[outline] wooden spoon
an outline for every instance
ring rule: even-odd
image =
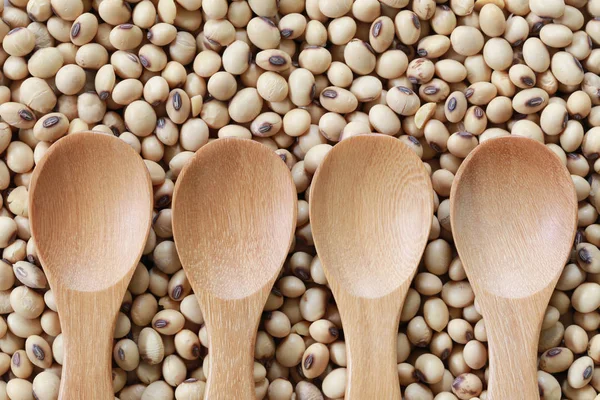
[[[276,154],[265,146],[253,141],[240,139],[220,139],[201,148],[183,169],[176,183],[173,204],[173,229],[176,246],[184,269],[200,304],[208,330],[210,363],[205,399],[255,399],[255,387],[253,376],[254,345],[261,314],[268,295],[286,257],[294,236],[297,210],[297,193],[288,168]]]
[[[545,146],[533,140],[519,137],[504,137],[487,141],[476,148],[462,164],[455,178],[451,193],[451,223],[456,246],[474,291],[485,322],[490,352],[490,377],[488,385],[488,399],[496,400],[515,399],[539,399],[539,392],[537,382],[537,344],[545,309],[572,247],[577,224],[577,199],[570,175],[553,152]]]
[[[313,179],[310,200],[310,215],[313,238],[327,278],[339,308],[348,351],[348,381],[345,399],[401,399],[397,370],[396,352],[399,321],[402,305],[428,239],[433,213],[433,194],[429,176],[421,161],[414,152],[395,138],[379,135],[364,135],[346,139],[335,146],[325,158]]]
[[[64,359],[60,393],[61,399],[75,399],[114,400],[111,371],[114,327],[124,294],[143,250],[150,227],[152,215],[153,193],[149,174],[142,159],[129,145],[112,136],[94,133],[79,133],[69,135],[52,145],[33,173],[29,196],[31,229],[35,242],[38,256],[48,278],[60,315],[64,344]]]

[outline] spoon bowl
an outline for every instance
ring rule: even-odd
[[[451,193],[451,220],[453,235],[457,249],[472,286],[485,321],[490,349],[490,381],[488,387],[488,399],[525,398],[530,399],[539,398],[536,375],[537,343],[544,313],[550,297],[572,248],[577,222],[577,200],[570,174],[553,152],[545,146],[533,140],[519,137],[504,137],[487,141],[477,147],[463,162],[455,178]]]
[[[265,146],[253,141],[240,139],[220,139],[201,148],[184,168],[178,178],[173,198],[173,228],[176,246],[183,266],[199,301],[207,325],[210,347],[210,372],[208,376],[206,398],[217,399],[254,399],[253,365],[254,343],[261,313],[272,286],[287,255],[294,236],[297,208],[297,195],[290,171],[278,156]]]
[[[38,255],[56,299],[63,334],[65,359],[60,393],[62,399],[114,399],[111,372],[112,335],[123,296],[143,250],[150,227],[152,212],[152,188],[149,174],[142,160],[132,148],[116,137],[92,133],[77,133],[65,137],[52,145],[33,173],[30,189],[30,223]]]
[[[345,399],[401,399],[396,364],[396,345],[401,307],[427,241],[433,216],[433,193],[428,173],[416,154],[396,138],[380,135],[361,135],[344,140],[335,146],[325,158],[315,175],[311,187],[310,210],[311,226],[316,248],[341,314],[348,351],[349,374]]]

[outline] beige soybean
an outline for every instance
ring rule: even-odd
[[[140,137],[144,137],[150,135],[156,126],[157,117],[155,112],[147,102],[140,100],[136,100],[129,104],[125,110],[124,117],[125,122],[131,132]]]
[[[571,117],[577,120],[580,120],[589,116],[591,112],[592,108],[592,102],[589,96],[586,92],[580,90],[571,94],[567,100],[566,107]]]
[[[542,112],[540,120],[540,125],[546,134],[551,135],[557,135],[561,133],[566,127],[568,122],[568,113],[565,107],[559,104],[549,104]]]
[[[10,366],[11,371],[17,378],[26,379],[30,377],[33,371],[33,365],[27,356],[25,350],[18,350],[12,354]]]
[[[576,31],[573,35],[572,43],[564,48],[565,50],[571,54],[576,58],[581,61],[582,61],[589,57],[593,50],[590,45],[590,41],[589,37],[586,32],[580,31]]]
[[[512,65],[513,57],[513,51],[509,42],[502,38],[492,38],[485,43],[483,50],[484,60],[489,67],[495,70],[500,70],[500,71],[508,69]]]
[[[143,67],[139,59],[135,54],[128,52],[119,50],[113,53],[110,58],[110,62],[114,69],[116,74],[123,79],[132,78],[136,79],[140,77]]]
[[[523,64],[517,64],[510,67],[509,72],[509,78],[512,83],[519,88],[524,89],[533,87],[536,83],[536,75],[533,70],[527,66]]]
[[[275,72],[268,71],[262,74],[261,74],[257,82],[257,91],[264,100],[277,102],[285,100],[287,98],[289,91],[288,83],[283,77]],[[237,84],[235,84],[235,90],[237,90]]]
[[[26,352],[27,356],[33,365],[42,368],[49,368],[52,364],[52,352],[50,346],[44,338],[34,335],[27,338],[25,345]]]
[[[292,64],[290,56],[285,52],[280,50],[274,49],[269,50],[265,50],[257,54],[255,59],[256,65],[263,69],[267,71],[275,71],[279,72],[284,71],[289,69]]]
[[[594,361],[589,357],[586,356],[579,358],[572,363],[568,370],[567,381],[570,386],[575,389],[580,389],[587,385],[591,380],[593,375],[594,369]]]
[[[425,58],[417,58],[410,62],[408,66],[406,74],[408,78],[411,83],[420,84],[426,83],[431,81],[435,72],[435,68],[433,62]]]
[[[32,128],[36,121],[35,115],[31,109],[21,103],[11,102],[0,104],[0,118],[9,125],[18,128]]]
[[[238,92],[232,99],[228,107],[229,114],[234,121],[241,123],[249,122],[258,116],[263,105],[263,101],[255,88],[245,88]]]
[[[408,67],[408,59],[405,53],[400,50],[388,50],[381,54],[377,59],[375,71],[380,77],[387,79],[392,79],[399,78],[405,72]]]
[[[37,21],[47,21],[52,15],[51,4],[49,0],[36,0],[32,1],[28,1],[26,6],[28,14],[32,20]]]
[[[467,76],[467,71],[463,64],[455,60],[449,59],[441,60],[435,63],[435,71],[436,75],[445,81],[449,83],[455,83],[463,81]]]
[[[469,103],[480,106],[488,104],[492,99],[496,97],[497,93],[497,89],[495,85],[491,83],[487,82],[476,82],[470,86],[465,90],[464,94]]]
[[[352,92],[342,88],[337,88],[332,86],[324,89],[320,94],[320,103],[326,110],[345,114],[354,111],[358,105],[358,100]]]
[[[110,95],[116,83],[116,76],[114,67],[111,65],[103,65],[98,71],[95,78],[95,89],[97,93],[101,100],[106,100]],[[64,79],[67,80],[68,75],[66,75],[69,71],[65,71],[65,75]],[[69,85],[70,91],[72,86]],[[72,87],[73,91],[76,87]],[[82,87],[84,84],[82,82]]]
[[[25,379],[16,378],[10,380],[6,385],[5,389],[6,393],[8,399],[13,399],[33,400],[33,388],[32,383]]]
[[[250,47],[245,41],[238,40],[227,46],[222,55],[222,62],[224,70],[234,75],[240,75],[248,69],[249,63]]]
[[[447,36],[441,35],[431,35],[433,36],[428,36],[419,41],[417,48],[417,54],[422,57],[433,59],[438,58],[445,54],[449,50],[450,46],[450,41]]]
[[[438,357],[432,354],[423,354],[416,359],[415,364],[415,374],[419,379],[421,381],[430,384],[434,384],[440,382],[443,377],[444,371],[445,371],[443,363]]]
[[[138,55],[140,62],[143,66],[145,68],[150,71],[157,72],[164,70],[167,64],[167,56],[165,52],[159,47],[153,44],[146,44],[139,49]]]
[[[522,114],[531,114],[539,111],[545,107],[547,103],[549,98],[548,94],[544,90],[536,88],[527,89],[517,93],[513,99],[513,106],[514,110]]]
[[[170,93],[168,98],[166,102],[166,111],[171,121],[177,124],[180,124],[186,121],[189,116],[190,112],[190,103],[189,96],[183,90],[179,89],[173,89]]]
[[[457,395],[461,399],[466,399],[473,395],[478,396],[482,391],[482,384],[481,380],[477,375],[470,373],[463,373],[456,377],[456,378],[452,384],[452,392]]]
[[[70,64],[62,67],[56,72],[55,79],[55,85],[60,92],[67,95],[76,95],[83,89],[86,83],[86,77],[85,70],[79,66],[74,64]]]
[[[394,111],[388,106],[382,104],[378,104],[369,109],[369,121],[373,127],[377,132],[392,136],[395,135],[401,131],[401,125],[400,120]],[[322,120],[321,118],[320,125]]]
[[[35,289],[42,289],[47,287],[47,281],[42,270],[35,265],[30,263],[26,261],[18,261],[13,264],[13,269],[15,277],[22,283],[28,287]]]
[[[321,46],[325,45],[327,41],[328,36],[327,29],[320,21],[316,20],[311,20],[310,22],[309,20],[304,33],[304,40],[308,45]]]
[[[567,348],[556,347],[558,348],[553,348],[546,351],[541,355],[539,363],[539,368],[544,371],[550,373],[557,373],[565,371],[570,367],[573,362],[574,358],[573,353]]]
[[[401,115],[406,116],[414,115],[421,105],[419,97],[409,88],[402,86],[398,86],[390,90],[389,90],[386,97],[386,101],[389,107],[395,112]]]
[[[182,314],[175,310],[164,310],[158,312],[154,317],[152,321],[152,326],[155,330],[164,335],[173,335],[180,331],[183,327],[185,320]]]
[[[484,46],[484,38],[481,31],[475,28],[467,26],[459,26],[453,30],[450,38],[453,50],[460,54],[466,56],[471,56],[480,52]]]
[[[502,96],[500,96],[491,100],[486,109],[486,114],[490,122],[498,124],[507,122],[511,118],[513,114],[512,103],[510,98]]]
[[[296,39],[302,35],[306,29],[307,23],[306,17],[301,14],[297,13],[292,13],[285,15],[279,20],[278,27],[279,28],[281,37],[285,39]]]
[[[3,71],[5,76],[10,79],[15,80],[20,80],[25,79],[28,75],[27,61],[22,57],[10,56],[5,60]]]
[[[353,1],[349,0],[336,0],[332,1],[318,0],[319,10],[326,16],[330,18],[335,18],[340,17],[346,14],[351,9]]]
[[[561,17],[564,13],[565,9],[565,2],[562,0],[550,0],[546,1],[542,0],[530,0],[529,4],[531,11],[538,15],[542,17],[557,18]]]
[[[169,44],[174,41],[177,35],[177,31],[174,26],[166,23],[159,22],[151,27],[148,31],[146,35],[147,39],[153,44],[159,46],[165,46]],[[145,2],[139,3],[141,4]]]
[[[488,3],[483,6],[479,12],[479,17],[481,28],[484,34],[491,37],[497,37],[501,36],[504,32],[506,28],[506,22],[504,14],[500,8],[496,5],[492,3]]]
[[[10,295],[10,303],[14,311],[18,313],[21,316],[28,319],[36,319],[41,315],[44,309],[44,304],[43,297],[39,294],[26,286],[21,286],[13,289]]]
[[[528,39],[527,39],[523,45],[523,56],[526,63],[531,69],[537,73],[545,72],[550,66],[550,55],[546,47],[540,39],[533,37]]]
[[[98,20],[94,14],[88,13],[84,13],[77,17],[77,18],[73,23],[70,30],[70,39],[73,44],[80,46],[91,42],[97,34],[99,25]]]
[[[573,38],[573,32],[567,27],[563,25],[559,24],[546,24],[540,31],[540,40],[546,45],[553,48],[561,48],[569,46],[572,42]]]
[[[346,368],[338,368],[330,372],[325,378],[322,385],[323,394],[330,398],[342,398],[346,388],[347,372]]]
[[[355,36],[357,29],[356,21],[350,17],[346,17],[336,18],[330,22],[327,28],[327,39],[332,43],[336,45],[343,45],[348,43]],[[388,41],[390,45],[394,37],[393,22],[392,24],[392,33],[391,38],[388,32],[384,35],[378,35],[379,40],[375,39],[379,46]]]
[[[309,105],[316,94],[316,90],[315,79],[313,73],[307,69],[302,68],[298,68],[291,73],[288,79],[289,93],[289,100],[295,105],[300,107]]]
[[[31,388],[33,396],[39,400],[49,400],[58,398],[59,393],[60,381],[60,377],[51,371],[44,371],[34,377]]]
[[[133,10],[132,15],[132,22],[137,26],[143,29],[149,29],[154,25],[157,13],[155,5],[151,1],[145,0],[138,3]]]
[[[412,45],[417,42],[421,34],[421,23],[416,13],[406,10],[401,10],[395,17],[394,22],[396,30],[396,35],[401,42],[406,45]]]
[[[135,342],[129,339],[122,339],[115,344],[113,352],[113,358],[119,367],[126,371],[133,371],[139,364],[139,352],[138,347]]]
[[[551,69],[553,74],[559,82],[568,85],[576,85],[582,82],[584,78],[584,71],[582,66],[578,60],[570,54],[566,52],[559,52],[552,56]]]
[[[432,298],[425,301],[423,311],[424,317],[426,322],[429,327],[437,332],[441,332],[444,328],[445,329],[449,321],[449,314],[448,309],[446,305],[441,299],[437,298]]]
[[[40,49],[33,54],[28,61],[27,66],[30,74],[35,77],[45,79],[53,77],[63,65],[63,57],[59,50],[54,47],[47,47],[49,48]]]
[[[279,30],[273,21],[265,17],[255,17],[248,22],[247,29],[248,38],[255,46],[261,49],[275,49],[279,44],[281,39],[281,35]]]
[[[184,381],[178,385],[175,391],[175,398],[183,400],[190,400],[196,398],[202,398],[204,395],[206,383],[202,381],[195,378],[189,378]]]
[[[330,360],[330,350],[324,344],[318,343],[314,343],[305,349],[301,362],[303,375],[309,379],[311,378],[320,376],[325,370]]]
[[[523,17],[517,15],[509,16],[506,22],[505,30],[503,36],[509,43],[514,46],[521,45],[527,39],[529,32],[529,26],[527,22]]]
[[[300,67],[305,68],[315,75],[323,74],[330,67],[332,60],[332,55],[326,48],[318,46],[307,46],[299,53],[298,60]],[[352,62],[355,67],[366,70],[370,68],[370,64],[372,63],[374,68],[375,61],[373,53],[364,60],[358,57],[357,54],[362,56],[362,52],[356,52],[352,57]]]
[[[20,96],[20,101],[34,111],[41,113],[48,113],[53,109],[57,102],[56,96],[46,81],[40,78],[30,77],[22,82],[19,90]]]
[[[26,56],[34,49],[35,43],[35,35],[29,30],[22,27],[18,27],[9,31],[3,39],[2,45],[5,52],[12,56]]]
[[[116,103],[120,105],[127,105],[138,99],[142,98],[143,87],[142,83],[138,80],[134,79],[125,79],[116,84],[112,92],[112,100]]]
[[[370,44],[359,39],[354,39],[346,45],[344,52],[344,58],[345,62],[355,74],[364,75],[369,74],[375,69],[376,59],[374,52]]]
[[[76,53],[76,59],[75,57],[76,64],[83,68],[87,69],[91,69],[98,70],[108,62],[109,57],[106,48],[101,45],[97,43],[87,43],[79,48]],[[112,56],[111,58],[111,64],[112,62]]]

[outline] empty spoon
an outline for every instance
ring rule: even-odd
[[[545,146],[533,140],[519,137],[503,137],[487,141],[476,148],[463,162],[455,178],[451,193],[451,222],[455,244],[476,296],[477,303],[485,321],[490,353],[490,376],[488,386],[488,400],[539,399],[537,380],[537,343],[546,307],[572,247],[577,221],[577,199],[570,175],[553,152]]]
[[[52,145],[35,169],[31,181],[29,202],[31,230],[35,241],[38,256],[48,278],[59,311],[63,338],[64,358],[60,394],[60,399],[76,399],[113,400],[114,396],[111,372],[114,328],[123,297],[142,252],[149,232],[152,213],[152,188],[149,174],[140,156],[126,143],[112,136],[94,133],[70,134]]]
[[[253,368],[255,337],[263,308],[273,284],[288,253],[294,235],[297,209],[297,195],[290,171],[278,156],[265,146],[251,140],[237,139],[220,139],[201,148],[181,171],[175,187],[173,203],[173,232],[180,259],[200,305],[208,331],[209,345],[209,368],[205,399],[255,399]]]
[[[397,338],[401,308],[428,239],[433,214],[433,194],[429,174],[416,154],[396,138],[380,135],[365,135],[350,138],[339,143],[329,152],[313,178],[310,200],[310,216],[313,238],[327,278],[340,311],[348,354],[348,380],[345,399],[401,399],[396,358]]]

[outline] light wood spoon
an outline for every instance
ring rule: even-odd
[[[255,399],[255,390],[253,375],[254,345],[261,314],[268,295],[286,257],[294,236],[297,210],[297,193],[288,168],[276,154],[265,146],[251,140],[237,139],[220,139],[201,148],[183,169],[176,182],[173,203],[173,232],[180,259],[202,309],[209,336],[209,369],[205,399]]]
[[[364,135],[346,139],[335,146],[325,158],[313,179],[310,198],[310,216],[313,238],[327,278],[339,308],[348,352],[348,380],[345,399],[400,399],[396,357],[397,338],[401,308],[427,242],[433,216],[433,194],[429,176],[421,161],[414,152],[395,138],[381,135]]]
[[[52,145],[35,169],[31,181],[29,202],[31,230],[36,244],[37,254],[47,276],[59,310],[64,343],[64,359],[60,393],[60,399],[114,400],[111,371],[114,328],[123,297],[142,252],[149,232],[152,215],[153,194],[149,174],[142,159],[129,145],[112,136],[94,133],[78,133],[66,136]]]
[[[533,140],[519,137],[506,137],[489,140],[477,147],[463,162],[455,178],[451,193],[451,222],[455,244],[476,296],[477,302],[485,321],[490,353],[490,376],[488,386],[488,400],[518,399],[539,399],[539,392],[537,382],[537,344],[545,309],[572,247],[577,224],[577,199],[570,175],[553,152],[545,146]]]

